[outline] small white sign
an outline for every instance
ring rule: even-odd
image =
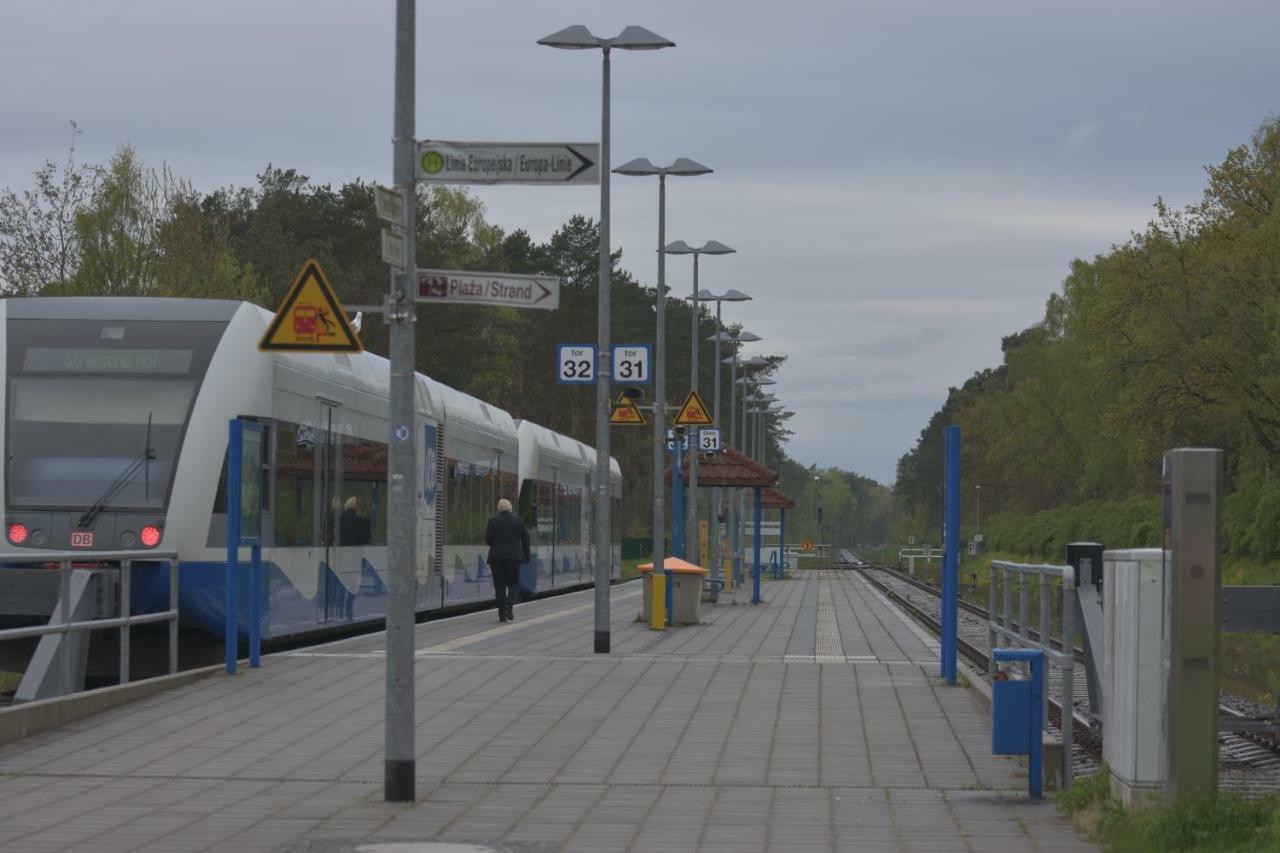
[[[709,452],[718,452],[721,448],[721,431],[717,428],[703,428],[698,431],[698,446],[700,451]]]
[[[982,543],[984,540],[983,534],[979,533],[976,533],[973,538],[974,543]]]
[[[395,227],[381,229],[381,256],[383,261],[397,270],[404,270],[404,239]]]
[[[593,345],[573,344],[560,344],[557,349],[557,381],[562,384],[594,384],[596,380],[595,373],[596,349]]]
[[[668,449],[674,449],[677,442],[677,437],[674,428],[668,428],[666,435],[666,442]],[[687,431],[679,439],[681,448],[685,450],[689,449],[689,443],[690,437]]]
[[[377,214],[382,220],[398,225],[402,223],[404,218],[403,212],[404,196],[400,191],[381,186],[375,184],[375,202]]]
[[[915,545],[915,537],[913,536],[909,536],[909,540],[908,544],[911,545]]]
[[[646,344],[625,344],[612,346],[612,378],[614,383],[633,385],[646,384],[650,383],[650,346]]]
[[[975,556],[977,553],[977,547],[978,543],[975,541],[971,541],[968,545],[968,552],[970,556]]]

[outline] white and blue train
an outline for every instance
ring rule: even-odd
[[[101,551],[155,548],[178,551],[181,621],[219,634],[223,626],[228,422],[237,418],[259,423],[264,435],[261,467],[264,640],[291,638],[383,618],[386,608],[386,502],[388,418],[388,361],[376,355],[261,353],[256,346],[272,314],[253,304],[231,301],[104,297],[0,299],[0,326],[4,331],[5,417],[0,421],[7,458],[3,504],[8,551]],[[418,374],[414,439],[418,442],[416,608],[420,612],[480,602],[494,597],[482,540],[485,526],[500,496],[518,505],[534,540],[532,560],[519,574],[526,593],[590,583],[594,449]],[[134,606],[151,610],[167,599],[167,573],[155,569],[134,578]],[[616,521],[621,497],[621,468],[611,459],[611,491]],[[613,576],[620,575],[620,551],[613,546]],[[247,606],[247,577],[239,584]]]

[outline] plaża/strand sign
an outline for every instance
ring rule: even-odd
[[[559,303],[560,281],[559,277],[549,276],[419,269],[417,273],[418,291],[416,301],[440,304],[482,304],[517,308],[556,309]]]

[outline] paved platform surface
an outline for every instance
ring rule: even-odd
[[[612,591],[612,656],[592,655],[592,597],[590,591],[519,605],[515,624],[499,625],[492,611],[429,623],[417,627],[418,803],[382,803],[384,637],[378,634],[265,658],[263,669],[214,678],[0,748],[0,848],[16,850],[233,850],[342,851],[387,842],[466,842],[504,851],[954,851],[1092,850],[1049,803],[1025,800],[1026,779],[1015,760],[989,755],[989,722],[967,689],[942,686],[931,641],[854,573],[814,571],[764,585],[764,605],[723,603],[703,608],[703,624],[653,633],[634,620],[641,604],[638,584],[623,584]]]

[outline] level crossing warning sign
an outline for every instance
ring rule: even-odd
[[[619,398],[610,415],[609,422],[615,425],[646,425],[646,420],[633,399],[623,394]]]
[[[339,302],[331,285],[317,261],[310,259],[303,266],[259,343],[258,348],[262,351],[344,352],[363,352],[363,347]]]
[[[691,390],[685,400],[674,420],[675,425],[692,426],[710,426],[714,423],[696,390]]]

